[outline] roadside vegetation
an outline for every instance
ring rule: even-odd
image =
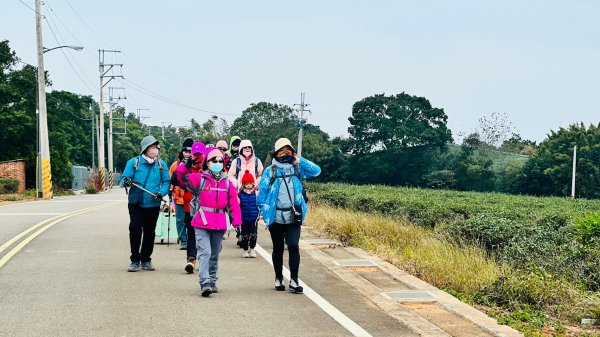
[[[557,198],[545,198],[487,193],[463,192],[378,186],[357,186],[342,184],[309,184],[313,201],[308,221],[311,227],[343,243],[363,248],[376,254],[418,277],[485,311],[501,323],[510,325],[528,336],[600,336],[600,329],[578,327],[582,318],[600,318],[600,207],[600,201]]]

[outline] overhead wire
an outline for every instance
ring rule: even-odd
[[[84,20],[83,19],[70,3],[68,0],[64,0],[65,2],[71,9],[80,20],[99,40],[107,46],[110,47],[110,44],[105,41],[99,34],[95,32],[91,26]]]
[[[55,17],[59,20],[58,16],[51,6],[49,2],[46,0],[45,4],[50,10],[47,17],[50,20],[46,20],[47,23],[58,44],[61,45],[67,45],[66,41],[62,35],[53,17]],[[71,61],[67,56],[65,52],[61,49],[65,57],[77,75],[87,88],[91,90],[91,95],[95,92],[89,84],[90,80],[87,76],[85,72],[76,60],[76,59],[70,51],[69,54],[73,60],[72,60],[75,65],[80,71],[75,70]],[[58,40],[52,29],[51,25],[54,25],[56,32],[62,41],[58,41]],[[88,82],[84,81],[82,77],[78,74],[83,74]],[[77,38],[73,36],[75,40],[79,42]],[[68,28],[64,27],[68,30]]]
[[[231,116],[238,116],[242,114],[229,113],[225,113],[219,112],[203,109],[196,107],[167,98],[149,90],[144,88],[144,87],[129,80],[125,79],[124,78],[124,82],[128,83],[133,89],[141,93],[145,94],[149,96],[173,105],[197,111],[216,115]]]
[[[33,8],[23,1],[21,0],[16,0],[20,2],[28,8],[37,14],[39,14],[43,16],[42,14],[38,12]]]

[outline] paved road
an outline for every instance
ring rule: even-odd
[[[415,332],[389,315],[349,284],[307,254],[302,252],[300,278],[316,293],[301,295],[273,291],[274,274],[268,260],[271,249],[266,230],[259,230],[259,243],[265,250],[257,259],[243,259],[233,239],[226,240],[221,257],[219,293],[207,298],[200,297],[197,276],[184,273],[185,253],[176,246],[156,245],[152,260],[158,270],[150,272],[127,273],[126,268],[129,262],[128,219],[125,194],[120,188],[107,193],[56,198],[52,200],[0,205],[0,336],[272,336],[418,336]],[[11,242],[14,237],[44,221],[31,231]]]
[[[125,193],[118,188],[106,193],[56,198],[52,200],[0,205],[0,336],[311,336],[401,336],[462,337],[521,336],[517,331],[498,324],[492,319],[436,288],[359,249],[315,242],[314,234],[305,229],[302,234],[300,279],[305,287],[305,293],[300,295],[274,291],[274,275],[270,262],[271,245],[267,230],[259,230],[259,258],[243,259],[233,237],[225,241],[220,262],[219,293],[207,298],[200,297],[197,274],[191,275],[184,272],[185,252],[178,249],[178,245],[155,245],[153,261],[158,270],[129,273],[125,270],[129,262],[128,221]],[[357,267],[347,266],[346,262],[368,263]]]

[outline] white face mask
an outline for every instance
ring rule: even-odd
[[[160,151],[156,148],[151,148],[153,149],[148,149],[146,153],[147,157],[151,158],[152,159],[156,158],[159,152]]]
[[[243,155],[247,157],[248,157],[252,154],[252,150],[248,149],[247,150],[243,150]]]

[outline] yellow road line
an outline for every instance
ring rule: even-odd
[[[88,212],[99,209],[110,207],[122,202],[120,201],[103,205],[87,208],[62,215],[45,220],[29,228],[11,239],[1,246],[0,247],[0,252],[8,247],[18,240],[32,231],[44,225],[46,225],[35,232],[21,242],[4,256],[0,260],[0,269],[5,264],[18,252],[36,237],[49,228],[62,221],[75,216]]]

